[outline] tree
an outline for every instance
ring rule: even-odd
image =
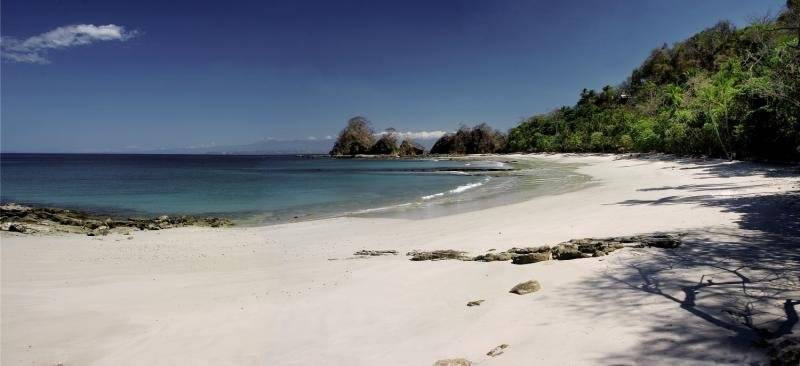
[[[350,119],[346,127],[340,132],[336,141],[329,155],[337,155],[335,156],[364,154],[369,152],[373,145],[374,137],[370,121],[363,117],[359,116]]]

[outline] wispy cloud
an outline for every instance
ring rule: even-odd
[[[12,37],[0,37],[0,48],[3,59],[14,62],[48,64],[47,54],[50,50],[71,48],[76,46],[87,45],[102,41],[125,41],[139,34],[134,30],[126,30],[125,27],[112,24],[99,26],[88,24],[79,24],[59,27],[50,31],[22,40]]]
[[[414,140],[426,140],[437,139],[448,132],[437,130],[435,131],[417,131],[415,132],[409,131],[404,132],[398,131],[394,133],[401,139],[408,138]],[[376,136],[380,136],[385,134],[388,132],[381,132],[376,134]]]

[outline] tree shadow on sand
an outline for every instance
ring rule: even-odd
[[[583,294],[585,301],[565,305],[579,312],[589,313],[597,317],[625,317],[626,313],[635,312],[640,305],[656,303],[657,312],[643,315],[649,320],[637,346],[624,354],[615,354],[598,361],[603,364],[694,363],[762,363],[764,347],[770,341],[797,331],[798,317],[797,309],[800,305],[800,194],[796,192],[740,197],[718,196],[693,193],[730,187],[718,184],[669,187],[664,189],[693,192],[685,196],[671,195],[651,200],[632,200],[616,203],[622,205],[650,205],[695,204],[712,207],[739,214],[738,228],[711,228],[688,232],[681,247],[669,250],[635,249],[614,255],[607,260],[608,268],[602,275],[580,284],[576,290]],[[722,176],[757,174],[752,171],[729,170],[715,165],[702,172],[709,175]],[[785,173],[775,171],[774,177]],[[657,187],[648,191],[663,190]]]

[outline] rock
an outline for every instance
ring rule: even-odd
[[[467,303],[467,306],[470,307],[476,306],[480,306],[485,300],[475,300]]]
[[[0,228],[4,231],[14,232],[26,234],[27,233],[33,233],[37,232],[36,230],[28,227],[22,224],[16,223],[4,223]]]
[[[469,360],[462,358],[458,358],[456,359],[447,359],[439,360],[434,363],[434,366],[472,366],[472,364]]]
[[[556,260],[567,260],[571,259],[584,258],[584,254],[579,250],[577,244],[567,243],[561,243],[552,248],[552,258]]]
[[[623,248],[625,245],[613,238],[605,239],[599,239],[586,238],[582,239],[575,239],[558,244],[552,248],[552,258],[558,260],[566,260],[582,258],[597,257],[606,255],[616,250]]]
[[[509,345],[507,344],[501,344],[488,352],[486,355],[491,357],[495,357],[498,356],[503,353],[505,349],[509,347]]]
[[[539,246],[541,247],[527,248],[513,248],[508,251],[519,255],[515,255],[512,259],[512,264],[527,264],[550,260],[552,257],[552,251],[550,247],[546,246]]]
[[[541,289],[541,286],[538,281],[534,280],[529,281],[518,284],[512,288],[509,292],[515,294],[522,295],[530,293],[535,292]]]
[[[86,233],[87,236],[104,236],[108,234],[109,234],[109,229],[108,227],[103,225],[103,226],[98,227]]]
[[[537,247],[531,247],[517,248],[515,247],[508,250],[509,253],[516,254],[521,254],[544,253],[548,253],[552,250],[549,246],[541,246]]]
[[[3,230],[11,230],[15,228],[28,228],[23,233],[47,232],[83,233],[90,236],[99,235],[106,235],[111,229],[122,228],[136,228],[142,230],[157,230],[192,225],[217,227],[233,225],[229,219],[211,217],[199,219],[190,216],[170,217],[165,215],[149,219],[138,219],[134,218],[122,219],[112,219],[108,217],[95,216],[84,212],[56,208],[23,206],[15,204],[0,205],[0,222]]]
[[[474,261],[486,262],[501,261],[507,261],[513,259],[513,254],[506,252],[501,252],[497,253],[492,252],[480,255],[473,258]]]
[[[400,145],[399,150],[399,156],[409,156],[424,155],[424,147],[406,138]]]
[[[471,258],[465,256],[465,252],[453,250],[437,250],[433,251],[412,251],[407,253],[407,255],[413,257],[409,260],[416,261],[425,261],[432,260],[430,261],[441,260],[453,259],[460,260],[470,260]]]
[[[361,250],[356,252],[355,251],[354,255],[367,256],[375,256],[392,255],[396,255],[399,253],[395,250]]]
[[[512,263],[520,265],[523,264],[527,264],[551,260],[551,252],[546,253],[534,253],[517,255],[512,258]]]
[[[681,243],[681,239],[679,235],[665,234],[655,234],[653,235],[641,236],[638,238],[640,243],[640,247],[653,247],[665,249],[669,249],[678,247]]]

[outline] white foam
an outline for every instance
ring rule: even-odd
[[[446,192],[442,192],[429,195],[421,197],[422,200],[429,200],[440,197],[444,196],[446,194],[458,194],[471,189],[481,186],[492,178],[488,177],[484,181],[480,182],[471,183],[460,186]]]

